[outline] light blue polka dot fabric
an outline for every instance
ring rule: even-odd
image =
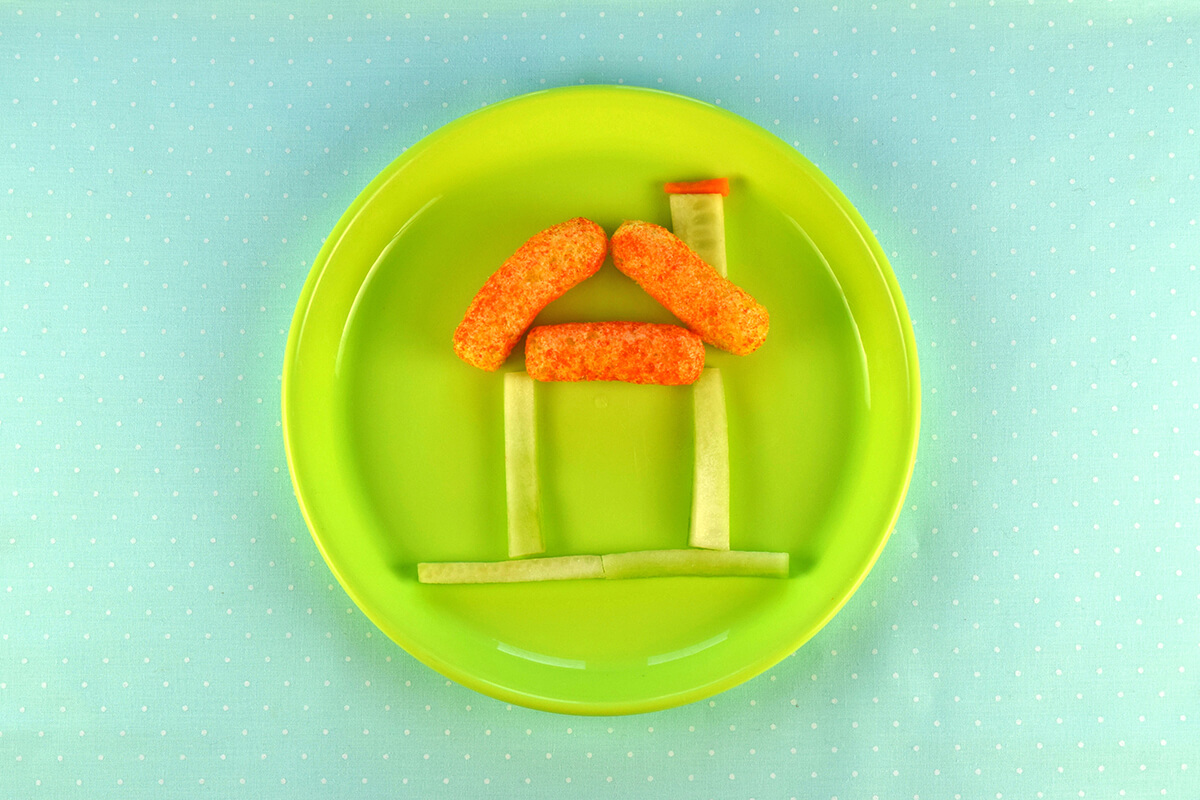
[[[621,3],[390,6],[386,4],[10,4],[0,8],[0,797],[128,797],[947,798],[1200,798],[1200,364],[1198,7],[1191,3],[931,2],[778,5]],[[392,644],[354,608],[316,552],[292,496],[280,435],[280,373],[290,316],[313,257],[343,209],[381,168],[426,133],[480,106],[546,86],[618,82],[681,92],[737,112],[797,146],[846,191],[889,253],[914,318],[923,376],[923,428],[914,480],[892,541],[854,599],[809,645],[760,677],[705,702],[635,718],[581,719],[510,707],[448,682]]]

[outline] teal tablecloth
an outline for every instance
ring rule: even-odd
[[[943,2],[767,6],[592,3],[545,7],[331,4],[0,5],[0,797],[225,797],[1134,798],[1200,796],[1200,412],[1199,137],[1200,8],[1191,3]],[[717,103],[773,131],[815,161],[859,207],[889,254],[915,321],[923,378],[923,428],[914,481],[891,543],[856,597],[809,645],[759,678],[711,700],[647,716],[606,719],[567,718],[505,705],[448,682],[387,641],[352,605],[317,554],[292,497],[280,436],[280,371],[290,314],[321,239],[369,178],[420,136],[479,106],[539,88],[584,82],[653,86]]]

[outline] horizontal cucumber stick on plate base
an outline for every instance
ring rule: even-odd
[[[505,583],[602,578],[607,579],[626,579],[682,576],[787,578],[789,558],[787,553],[682,549],[670,550],[640,551],[599,556],[589,555],[553,557],[495,562],[451,562],[418,564],[418,578],[423,583],[461,584],[466,583]]]

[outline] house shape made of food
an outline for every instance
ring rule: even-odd
[[[731,550],[729,532],[729,453],[724,385],[719,368],[703,368],[703,346],[698,335],[678,327],[643,323],[592,323],[585,335],[577,335],[586,325],[565,325],[533,344],[535,334],[548,328],[533,328],[526,349],[527,371],[504,374],[504,409],[508,560],[496,562],[426,562],[418,564],[418,579],[424,583],[454,584],[586,579],[618,579],[681,576],[787,577],[788,553]],[[693,384],[695,439],[692,509],[688,548],[594,555],[540,556],[545,550],[541,529],[536,427],[535,375],[539,380],[580,380],[579,374],[561,378],[556,370],[584,369],[588,379],[686,383]],[[723,197],[729,190],[724,180],[669,185],[673,226],[679,239],[707,268],[716,269],[723,286],[726,272]],[[604,336],[620,336],[627,350],[632,335],[638,355],[623,362],[613,359]],[[456,332],[456,351],[466,360],[489,369],[504,359],[491,353],[462,353]],[[518,282],[501,267],[475,300],[489,290],[495,295],[507,283]],[[700,348],[682,368],[674,350],[682,342],[683,348]],[[559,332],[560,350],[550,350],[540,342]],[[530,305],[529,322],[540,307],[535,300]],[[542,351],[552,352],[553,358],[542,358]],[[496,315],[512,315],[507,307]]]

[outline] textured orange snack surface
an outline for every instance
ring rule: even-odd
[[[611,248],[615,265],[707,342],[738,355],[747,355],[761,346],[769,331],[769,315],[766,309],[744,290],[722,276],[672,233],[661,226],[639,221],[626,221],[612,235]]]
[[[467,363],[489,371],[498,369],[536,316],[545,306],[597,271],[603,263],[607,248],[607,235],[598,224],[583,218],[576,218],[551,227],[531,237],[491,275],[473,299],[453,336],[454,352]]]
[[[590,323],[573,323],[535,327],[529,332],[525,347],[526,369],[530,376],[539,381],[619,381],[641,384],[681,385],[694,383],[703,371],[705,356],[704,345],[697,334],[677,325],[615,321]]]

